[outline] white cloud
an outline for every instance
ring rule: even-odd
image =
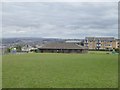
[[[120,0],[2,0],[2,2],[118,2]]]
[[[117,18],[118,20],[117,13],[117,3],[98,3],[92,2],[94,3],[74,3],[67,2],[63,3],[27,3],[24,2],[20,3],[3,3],[3,37],[49,37],[68,38],[83,38],[86,36],[96,36],[94,35],[103,36],[113,36],[117,37],[117,31],[118,33],[117,26]]]

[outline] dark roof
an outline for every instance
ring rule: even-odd
[[[115,39],[118,41],[120,41],[120,39]]]
[[[79,45],[72,43],[48,43],[50,44],[46,44],[39,48],[44,49],[87,49],[87,48],[80,45]]]
[[[87,37],[84,39],[91,40],[109,40],[107,41],[115,40],[115,38],[113,37]]]

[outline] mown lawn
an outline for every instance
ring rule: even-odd
[[[0,89],[2,89],[2,55],[0,55]]]
[[[11,55],[4,55],[3,58],[3,84],[2,82],[3,88],[114,88],[118,86],[118,55],[106,54],[62,54],[58,54],[42,53],[44,54],[37,53],[33,53],[31,54]]]

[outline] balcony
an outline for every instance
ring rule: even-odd
[[[84,42],[84,44],[88,44],[88,42]]]
[[[88,40],[84,40],[84,43],[88,43]]]
[[[101,41],[99,40],[95,43],[97,44],[101,44]]]
[[[112,44],[105,44],[104,47],[112,47]]]
[[[96,46],[103,46],[100,44],[96,44]]]

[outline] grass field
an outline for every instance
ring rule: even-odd
[[[2,89],[2,55],[0,55],[0,89]]]
[[[57,54],[43,53],[44,54],[37,53],[33,53],[31,54],[11,55],[4,55],[3,58],[3,88],[21,88],[19,87],[26,88],[114,88],[118,86],[118,55],[107,54],[103,53],[97,54]]]

